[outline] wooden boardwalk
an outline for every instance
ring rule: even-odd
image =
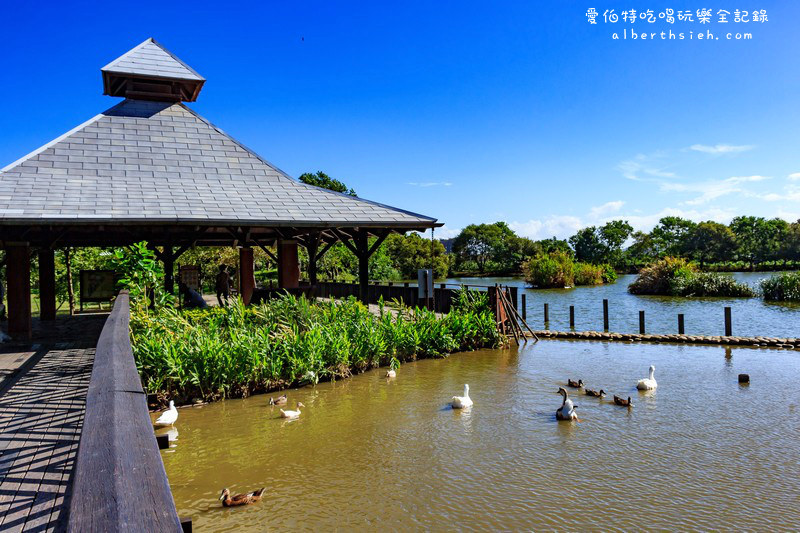
[[[79,443],[96,343],[106,316],[64,318],[40,329],[47,333],[35,336],[34,346],[0,346],[3,353],[34,353],[16,376],[2,384],[0,391],[0,531],[59,531],[65,528],[69,503],[72,474]]]

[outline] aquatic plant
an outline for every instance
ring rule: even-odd
[[[787,272],[760,281],[760,286],[764,299],[770,301],[800,301],[800,272]]]
[[[413,309],[396,304],[396,310],[374,315],[362,304],[354,299],[315,302],[288,295],[249,308],[239,303],[224,307],[182,311],[167,307],[154,312],[134,312],[131,317],[131,334],[133,349],[142,381],[147,391],[183,401],[199,398],[206,400],[237,396],[323,379],[343,378],[382,365],[393,365],[423,357],[442,357],[453,352],[496,346],[500,341],[486,295],[471,291],[460,291],[451,312],[441,317],[425,309]]]
[[[666,257],[642,269],[634,282],[629,285],[628,291],[633,294],[643,295],[698,296],[749,297],[755,296],[755,292],[749,285],[738,282],[730,276],[717,273],[701,273],[697,271],[694,265],[682,258]]]
[[[599,265],[574,261],[570,255],[562,251],[557,251],[547,254],[541,254],[522,264],[525,281],[534,288],[565,288],[580,285],[596,285],[614,282],[617,278],[617,274],[609,264]]]

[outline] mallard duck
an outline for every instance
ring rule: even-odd
[[[174,400],[169,402],[169,408],[165,411],[155,420],[154,424],[161,426],[169,426],[174,425],[178,417],[178,412],[174,404]]]
[[[451,405],[453,409],[461,409],[471,407],[473,404],[473,402],[469,396],[469,385],[465,383],[464,388],[463,396],[453,396],[452,400]]]
[[[649,368],[649,377],[644,379],[639,380],[637,383],[637,390],[651,390],[657,388],[657,383],[654,377],[655,366],[651,365]]]
[[[396,378],[396,370],[392,369],[391,369],[387,371],[385,377],[388,378]]]
[[[300,408],[306,406],[298,401],[296,410],[287,410],[281,409],[281,418],[292,419],[298,418],[301,414]]]
[[[219,499],[222,503],[223,507],[232,507],[252,504],[260,500],[265,489],[265,486],[259,489],[245,494],[238,494],[232,497],[228,488],[224,488]]]
[[[578,419],[573,402],[569,399],[567,391],[563,387],[559,387],[557,393],[563,396],[562,406],[556,411],[556,416],[557,420],[563,420],[570,421]]]
[[[270,405],[286,405],[288,399],[286,394],[279,396],[276,398],[270,397],[269,404]]]
[[[598,391],[590,389],[585,389],[584,391],[586,395],[596,397],[601,397],[605,396],[606,393],[602,389]]]
[[[570,379],[568,379],[568,386],[572,388],[579,388],[583,386],[584,385],[582,380],[580,378],[577,382]]]
[[[630,395],[627,399],[627,400],[615,395],[614,398],[614,402],[616,405],[628,407],[633,407],[633,406]]]

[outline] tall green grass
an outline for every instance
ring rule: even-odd
[[[205,400],[244,396],[257,392],[320,380],[342,378],[382,365],[393,365],[423,357],[442,357],[453,352],[496,346],[500,341],[486,295],[472,291],[459,291],[452,311],[441,318],[429,310],[403,307],[393,314],[381,308],[380,316],[371,314],[365,306],[354,299],[324,302],[312,302],[303,297],[284,296],[249,308],[240,303],[203,310],[180,311],[168,307],[154,313],[136,309],[131,318],[131,335],[134,354],[143,383],[148,392],[183,401],[199,398]]]
[[[770,301],[800,301],[800,272],[785,273],[761,280],[760,285],[765,300]]]
[[[642,269],[634,282],[629,285],[628,290],[631,294],[646,295],[660,295],[694,297],[716,296],[723,297],[752,297],[756,295],[755,291],[749,285],[738,282],[732,277],[723,274],[706,272],[697,272],[696,267],[683,258],[666,257]]]

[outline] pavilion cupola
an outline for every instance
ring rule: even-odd
[[[137,46],[101,69],[104,86],[104,94],[108,95],[140,100],[173,101],[192,102],[196,100],[205,81],[203,77],[153,39],[149,38]]]

